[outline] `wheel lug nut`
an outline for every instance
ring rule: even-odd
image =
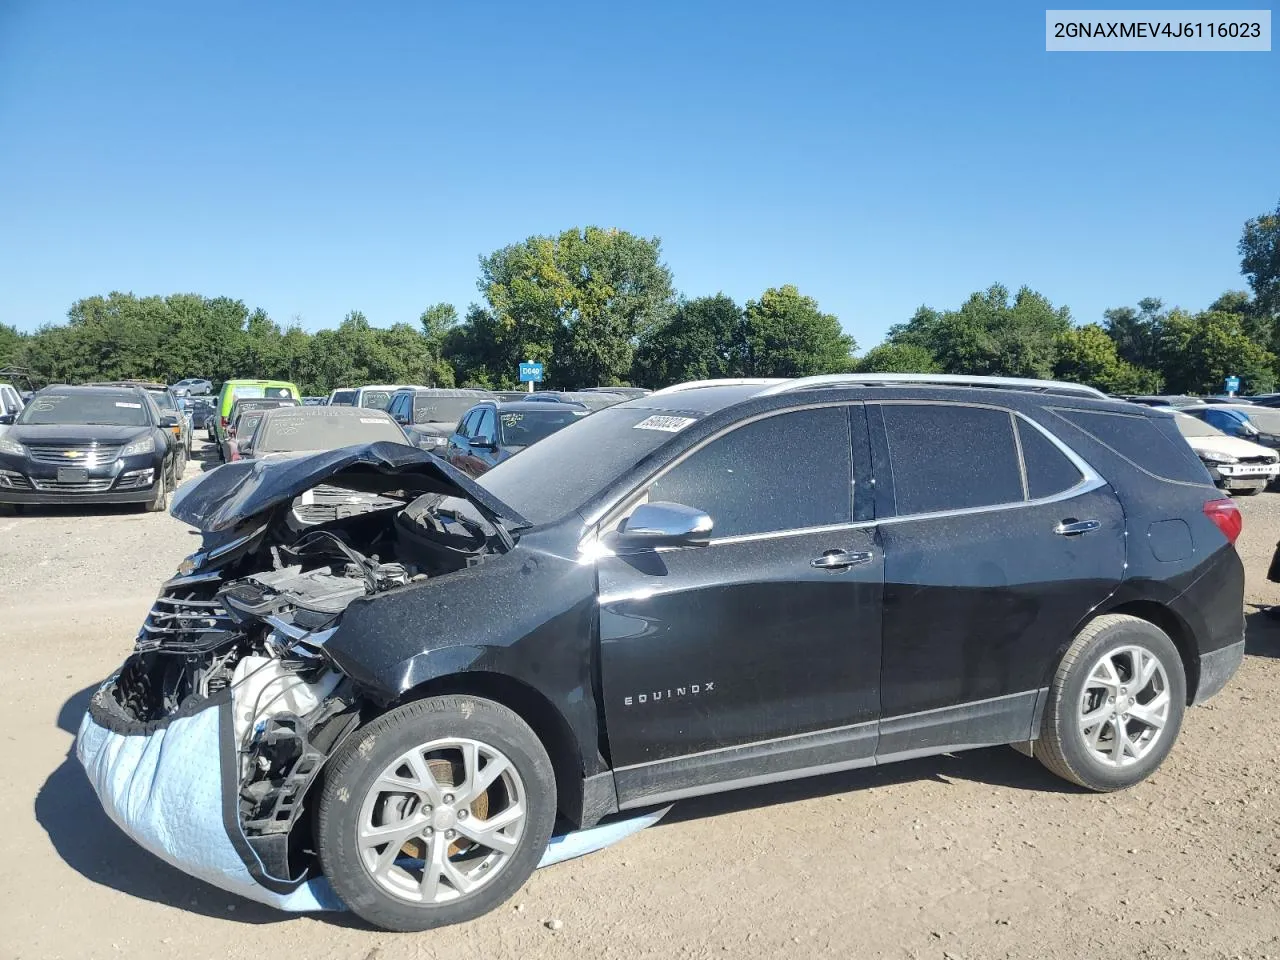
[[[434,832],[433,828],[427,827],[424,832],[424,836],[432,836]]]
[[[445,835],[446,839],[453,839],[456,835],[454,830],[450,829],[445,831]]]
[[[466,809],[462,809],[457,812],[457,818],[460,820],[466,819],[468,815],[468,811]]]
[[[442,801],[446,804],[451,804],[454,800],[453,795],[449,794],[445,794]]]

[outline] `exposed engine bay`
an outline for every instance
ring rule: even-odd
[[[329,481],[325,493],[347,505],[331,519],[316,523],[311,489],[225,534],[205,538],[205,548],[184,561],[178,575],[165,583],[136,638],[134,652],[94,699],[94,708],[117,728],[145,732],[229,698],[233,705],[235,750],[239,782],[238,809],[241,830],[270,875],[290,878],[306,871],[300,852],[310,831],[293,831],[305,809],[304,799],[328,756],[368,716],[371,706],[352,682],[324,654],[324,642],[335,631],[346,608],[356,600],[414,585],[470,566],[511,548],[515,541],[499,519],[484,514],[466,499],[433,492],[415,497],[344,495]]]

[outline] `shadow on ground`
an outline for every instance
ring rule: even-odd
[[[287,913],[227,893],[185,874],[157,858],[134,843],[106,816],[76,757],[73,747],[59,767],[49,775],[35,799],[35,814],[62,861],[90,881],[135,897],[199,914],[250,924],[267,924],[290,920],[299,915]],[[97,684],[71,696],[58,711],[57,726],[74,735]],[[306,915],[342,926],[364,926],[349,913],[319,913]]]
[[[1249,603],[1251,611],[1246,614],[1246,655],[1280,659],[1280,616],[1274,616],[1270,613],[1273,608]]]
[[[968,781],[1037,792],[1080,793],[1088,792],[1051,774],[1035,760],[1025,756],[1006,746],[936,756],[755,787],[680,801],[659,825],[709,817],[779,804],[831,796],[920,780],[949,784],[955,781]]]

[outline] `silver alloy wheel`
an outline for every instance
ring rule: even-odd
[[[491,745],[463,737],[434,740],[409,750],[388,765],[366,793],[357,826],[357,839],[361,860],[376,883],[392,896],[414,903],[434,904],[455,900],[488,884],[505,868],[518,846],[526,824],[527,804],[524,782],[508,757]]]
[[[1089,672],[1081,698],[1079,726],[1086,747],[1095,759],[1110,766],[1123,767],[1139,762],[1148,755],[1161,738],[1169,718],[1170,698],[1168,677],[1164,666],[1156,655],[1141,645],[1127,645],[1109,651],[1100,657]]]

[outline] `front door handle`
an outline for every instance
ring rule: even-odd
[[[815,568],[830,570],[842,570],[857,565],[870,562],[872,558],[872,554],[868,552],[850,552],[840,549],[826,550],[821,556],[811,560],[811,565]]]
[[[1094,519],[1079,521],[1069,518],[1058,523],[1053,529],[1054,533],[1065,536],[1074,536],[1093,531],[1099,529],[1101,525],[1099,521]]]

